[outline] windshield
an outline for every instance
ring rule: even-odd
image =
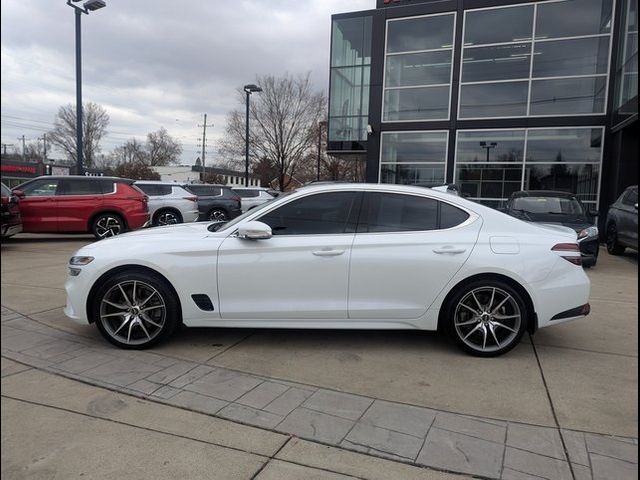
[[[269,201],[260,205],[249,210],[243,214],[228,222],[218,222],[214,223],[207,228],[211,231],[220,231],[225,230],[231,228],[235,225],[242,221],[249,216],[262,210],[271,205],[273,201]]]
[[[584,213],[582,206],[576,198],[568,197],[555,197],[544,196],[540,197],[520,197],[513,200],[512,209],[522,211],[527,213],[540,215],[549,214],[555,214],[575,216],[582,216]]]

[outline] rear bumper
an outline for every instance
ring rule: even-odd
[[[142,213],[128,214],[126,217],[127,225],[130,230],[134,230],[145,227],[150,221],[150,214],[147,212],[140,212]]]
[[[186,223],[196,222],[199,220],[200,214],[198,210],[195,210],[191,211],[181,212],[183,218],[183,222]]]

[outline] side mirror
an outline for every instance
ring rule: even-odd
[[[238,234],[239,238],[254,240],[261,240],[268,239],[272,237],[272,230],[270,226],[264,223],[257,221],[251,221],[241,225],[238,229]]]
[[[14,195],[18,198],[21,199],[25,198],[25,195],[23,191],[21,190],[13,190],[12,193]]]

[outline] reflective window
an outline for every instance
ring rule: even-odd
[[[623,0],[622,15],[622,19],[621,23],[624,27],[624,32],[621,32],[616,75],[616,108],[625,107],[617,113],[628,115],[637,113],[637,99],[634,103],[629,101],[637,97],[638,93],[638,0]]]
[[[381,169],[380,182],[385,183],[429,186],[442,185],[445,180],[445,169],[447,154],[448,132],[444,131],[424,131],[422,132],[383,132],[381,142]]]
[[[55,195],[58,186],[59,180],[55,179],[44,179],[42,180],[37,180],[24,186],[21,190],[27,197],[34,196],[51,196]]]
[[[483,199],[504,200],[509,198],[511,194],[521,189],[522,165],[475,164],[473,165],[458,165],[456,172],[456,179],[455,183],[460,187],[462,194],[470,197],[474,199]]]
[[[387,21],[383,111],[383,121],[440,120],[449,118],[449,112],[454,33],[455,13],[449,13],[396,20]]]
[[[610,33],[612,28],[612,12],[613,0],[564,0],[556,2],[540,2],[537,6],[536,39],[568,37]]]
[[[469,214],[462,210],[447,203],[441,202],[440,205],[440,229],[452,228],[464,222],[469,218]]]
[[[367,208],[359,223],[358,228],[358,233],[418,231],[434,230],[438,228],[438,201],[420,196],[382,193],[368,193],[366,202]]]
[[[532,4],[522,6],[481,10],[473,10],[466,12],[465,23],[464,45],[477,45],[531,40],[532,34],[534,8]]]
[[[460,118],[508,117],[517,116],[524,116],[527,112],[527,103],[529,82],[502,83],[470,84],[461,86],[460,101]]]
[[[347,225],[351,213],[351,209],[355,207],[355,200],[358,194],[353,192],[334,192],[307,196],[288,203],[262,216],[258,220],[270,226],[274,235],[300,235],[323,234],[340,234],[347,232]]]
[[[559,0],[517,6],[493,7],[466,11],[465,16],[459,110],[459,119],[539,116],[605,114],[605,105],[611,36],[612,0]]]
[[[569,112],[576,114],[587,114],[604,113],[606,98],[606,77],[587,77],[585,78],[576,78],[545,80],[533,80],[531,87],[531,104],[530,111],[531,115],[560,115]]]
[[[563,128],[561,129],[548,129],[530,130],[528,134],[527,153],[527,162],[566,162],[589,163],[599,163],[602,152],[602,128]]]
[[[554,190],[570,192],[575,194],[581,201],[588,202],[595,202],[597,198],[599,180],[600,168],[598,164],[569,164],[559,163],[557,164],[527,164],[525,168],[525,174],[524,189],[529,190]]]
[[[473,131],[459,131],[457,141],[456,161],[460,163],[497,162],[523,162],[525,142],[525,129],[522,130]]]
[[[371,16],[337,19],[333,21],[332,30],[329,116],[328,142],[363,142],[367,140],[366,128],[368,117],[368,112],[371,54],[371,39],[372,19]],[[357,143],[355,148],[364,148],[364,143]]]

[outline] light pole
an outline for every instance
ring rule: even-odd
[[[486,149],[486,161],[489,162],[490,160],[490,150],[497,147],[497,142],[490,142],[480,141],[480,146],[485,149]]]
[[[84,2],[82,6],[76,4],[81,0],[67,0],[67,4],[73,8],[75,12],[75,33],[76,55],[76,171],[77,176],[84,174],[83,167],[83,122],[82,118],[83,114],[82,109],[82,82],[81,59],[81,14],[87,14],[91,11],[97,10],[106,6],[105,0],[89,0]]]
[[[258,86],[254,84],[249,84],[244,86],[244,90],[246,94],[246,117],[245,146],[245,186],[248,187],[249,185],[249,124],[250,102],[250,95],[255,92],[256,93],[262,92],[262,89]]]
[[[318,124],[318,147],[317,170],[317,181],[320,181],[321,157],[322,132],[323,127],[326,127],[327,123],[326,121],[320,121]]]

